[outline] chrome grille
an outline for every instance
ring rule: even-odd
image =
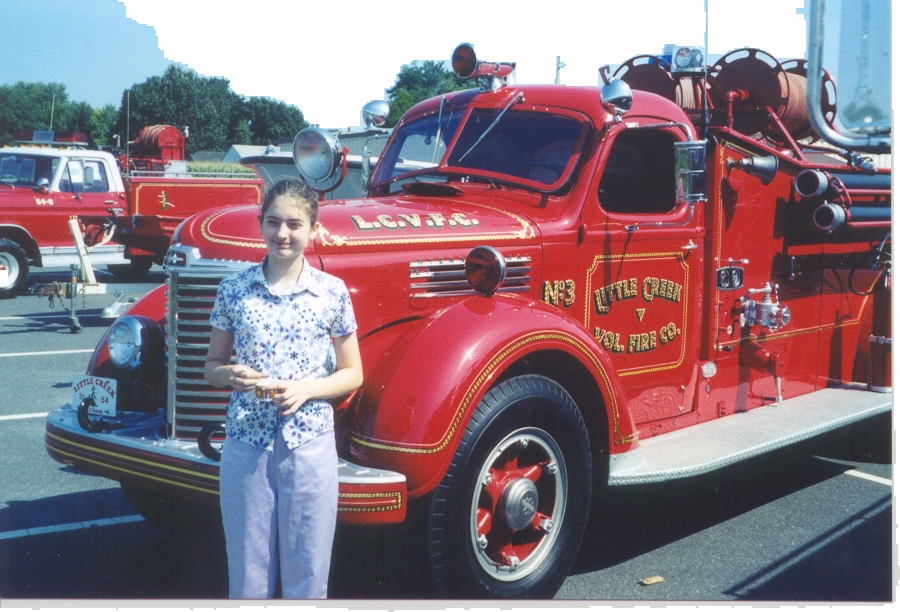
[[[421,298],[475,295],[476,293],[470,286],[465,277],[465,257],[448,257],[438,259],[418,260],[409,262],[410,287],[413,298]],[[497,292],[527,292],[530,288],[531,258],[526,256],[505,256],[507,271],[506,278]]]
[[[212,422],[223,422],[231,394],[231,388],[217,389],[205,381],[203,372],[211,331],[209,320],[219,283],[226,275],[245,268],[249,263],[201,260],[191,251],[185,261],[177,266],[166,266],[169,274],[168,315],[168,352],[169,374],[168,395],[169,419],[175,439],[196,439],[199,430],[206,424]]]

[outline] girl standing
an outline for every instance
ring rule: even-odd
[[[348,291],[341,280],[311,267],[302,254],[319,229],[317,194],[299,180],[284,180],[275,185],[266,193],[259,220],[268,253],[261,263],[222,280],[211,316],[212,331],[204,376],[213,386],[234,388],[226,416],[226,437],[220,466],[220,498],[229,568],[229,595],[234,598],[273,598],[277,579],[280,573],[283,598],[325,598],[337,510],[337,462],[330,399],[344,395],[362,385],[362,367],[356,335],[356,323]],[[256,388],[269,390],[270,399]]]

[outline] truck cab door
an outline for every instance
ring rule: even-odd
[[[54,253],[74,252],[74,240],[66,223],[71,216],[86,214],[99,215],[107,215],[109,207],[118,206],[119,195],[110,191],[112,182],[105,164],[101,160],[78,157],[69,157],[59,180],[60,204],[56,207],[59,219],[54,230]]]
[[[685,415],[694,409],[701,326],[701,275],[703,267],[701,207],[676,202],[675,158],[674,145],[679,133],[670,129],[626,127],[619,125],[606,138],[598,172],[585,205],[579,259],[585,277],[584,324],[609,355],[629,399],[629,407],[637,425]]]

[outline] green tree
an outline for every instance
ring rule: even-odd
[[[185,69],[173,64],[160,77],[154,76],[124,92],[116,129],[133,140],[143,128],[150,125],[169,124],[181,129],[189,126],[189,136],[186,142],[188,152],[203,150],[223,150],[232,144],[238,134],[240,122],[245,119],[243,100],[231,90],[227,79],[202,77],[192,70]]]
[[[390,127],[395,126],[406,111],[420,101],[449,92],[475,87],[477,83],[459,78],[452,71],[445,68],[443,61],[430,60],[420,63],[415,63],[403,65],[398,74],[394,85],[386,90],[390,101],[390,113],[386,123]]]
[[[249,128],[251,140],[251,144],[260,145],[274,144],[280,140],[292,139],[299,131],[309,126],[299,108],[280,101],[265,97],[251,97],[245,103],[249,117]]]
[[[90,129],[89,138],[98,148],[104,145],[109,145],[114,144],[112,137],[119,111],[113,104],[108,104],[101,108],[94,109],[90,119]]]
[[[65,90],[65,85],[58,83],[26,83],[20,81],[13,85],[0,86],[0,142],[7,144],[11,143],[17,130],[47,130],[62,131],[67,129],[66,107],[68,103],[68,95]],[[59,125],[61,116],[63,125]]]

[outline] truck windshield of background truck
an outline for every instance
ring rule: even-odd
[[[59,157],[37,156],[14,154],[1,153],[0,158],[0,182],[10,185],[26,187],[37,187],[37,181],[43,177],[50,183],[59,164]]]

